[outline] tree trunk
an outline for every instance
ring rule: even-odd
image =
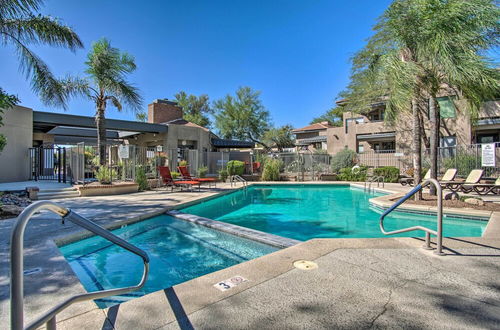
[[[421,182],[421,162],[422,164],[421,155],[421,132],[418,100],[414,99],[412,102],[413,126],[413,160],[414,174],[414,178],[415,186]],[[415,200],[421,200],[421,190],[415,194]]]
[[[438,159],[439,143],[440,127],[439,110],[436,104],[436,100],[434,96],[429,97],[429,106],[430,128],[430,144],[431,178],[437,179],[438,171]],[[430,191],[431,195],[436,195],[436,189],[432,184]]]
[[[98,106],[95,120],[97,129],[97,141],[99,161],[100,165],[106,165],[106,137],[105,114],[105,103]]]

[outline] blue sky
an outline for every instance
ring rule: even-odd
[[[85,58],[92,42],[102,37],[110,39],[112,45],[135,56],[138,69],[130,78],[140,89],[145,102],[144,107],[156,98],[172,98],[180,89],[193,94],[208,94],[212,101],[234,92],[240,86],[249,86],[262,92],[261,99],[270,112],[275,125],[291,124],[296,127],[305,126],[314,117],[322,114],[332,106],[337,95],[347,84],[350,70],[349,58],[362,47],[372,32],[372,26],[391,1],[387,0],[358,0],[354,1],[326,0],[289,0],[247,1],[237,0],[217,1],[195,0],[171,1],[88,0],[83,1],[47,0],[42,12],[58,18],[75,29],[85,44],[85,48],[73,53],[67,50],[44,47],[33,47],[37,54],[45,60],[55,74],[61,76],[66,74],[83,75]],[[19,96],[23,105],[42,111],[64,112],[63,110],[44,106],[31,91],[29,84],[19,72],[17,59],[12,48],[1,47],[0,52],[0,87]],[[87,99],[75,99],[70,102],[68,114],[94,115],[94,107]],[[125,110],[122,114],[109,107],[107,118],[134,119],[133,113]]]

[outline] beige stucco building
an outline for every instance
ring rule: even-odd
[[[37,147],[71,146],[83,143],[86,147],[96,145],[96,134],[94,117],[36,111],[27,107],[17,106],[4,112],[3,118],[4,126],[0,127],[0,133],[7,137],[7,146],[0,154],[0,182],[24,181],[31,178],[34,166],[41,162],[50,163],[59,156],[44,156],[44,158],[30,156],[30,148]],[[106,119],[107,137],[107,143],[111,145],[134,145],[140,147],[160,148],[171,159],[185,159],[188,155],[198,162],[208,151],[228,150],[234,148],[253,148],[255,144],[250,142],[220,139],[208,129],[187,121],[183,119],[183,111],[175,102],[164,99],[157,99],[148,105],[148,122],[144,122],[110,119]]]
[[[413,120],[410,113],[400,115],[393,124],[384,121],[385,104],[381,103],[373,105],[371,111],[365,114],[356,114],[349,112],[343,113],[343,127],[331,127],[326,130],[328,154],[334,154],[343,149],[347,148],[360,153],[372,151],[377,152],[383,152],[394,151],[406,153],[411,153],[413,125]],[[441,109],[441,130],[440,147],[446,147],[463,146],[478,143],[500,142],[500,101],[485,102],[480,111],[477,121],[473,122],[466,110],[466,100],[451,102],[448,97],[438,98]],[[423,139],[423,145],[428,147],[429,127],[429,120],[423,120],[426,134]]]

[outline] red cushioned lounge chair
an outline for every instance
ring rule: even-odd
[[[192,191],[194,186],[198,186],[198,190],[200,190],[201,183],[199,181],[189,180],[174,180],[171,174],[171,172],[168,166],[159,166],[158,168],[159,172],[164,184],[167,186],[171,186],[172,188],[172,192],[175,186],[181,187],[186,187],[190,189]]]
[[[216,179],[214,178],[199,178],[191,176],[187,167],[188,166],[178,166],[178,169],[181,175],[184,180],[192,180],[197,181],[201,183],[207,183],[209,187],[213,184],[214,188],[216,185]]]

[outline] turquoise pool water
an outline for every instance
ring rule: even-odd
[[[326,185],[254,185],[245,190],[241,190],[204,202],[187,207],[179,210],[183,212],[238,225],[298,240],[307,240],[313,238],[365,238],[384,237],[379,228],[379,219],[382,212],[369,204],[369,199],[382,194],[367,194],[361,189],[348,186]],[[481,236],[486,225],[486,221],[447,217],[443,220],[444,236],[464,237],[469,236]],[[386,217],[385,224],[386,229],[393,230],[412,226],[419,224],[431,228],[436,228],[436,216],[399,212],[395,211]],[[424,233],[416,231],[397,235],[411,237],[424,236]]]
[[[112,231],[133,244],[146,251],[150,258],[150,273],[146,283],[142,290],[119,296],[96,300],[97,305],[102,308],[108,307],[145,294],[167,288],[185,281],[279,250],[276,248],[176,219],[166,215],[162,215]],[[140,280],[143,269],[142,259],[127,251],[122,249],[99,237],[92,237],[59,247],[60,250],[67,260],[87,291],[93,291],[127,286],[137,284]]]

